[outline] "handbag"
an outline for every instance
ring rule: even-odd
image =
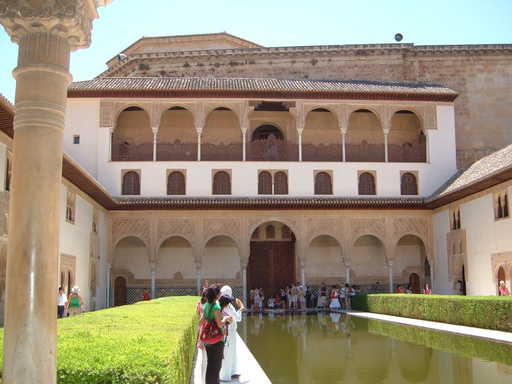
[[[224,333],[221,328],[219,328],[215,320],[216,319],[207,320],[205,316],[201,324],[199,334],[199,340],[204,344],[215,344],[222,340]]]

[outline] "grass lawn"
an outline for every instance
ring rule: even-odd
[[[58,320],[58,383],[100,383],[105,384],[130,383],[159,383],[188,384],[192,367],[197,331],[197,317],[195,313],[198,297],[181,296],[165,298],[87,313],[77,317]]]

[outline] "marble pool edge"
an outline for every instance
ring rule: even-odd
[[[459,325],[408,318],[383,314],[354,311],[346,311],[335,311],[352,316],[390,322],[411,326],[435,330],[465,336],[471,336],[486,339],[492,341],[512,344],[512,333],[507,332]]]
[[[259,364],[258,362],[247,346],[242,338],[237,333],[237,344],[241,376],[238,380],[229,381],[221,381],[222,384],[247,384],[251,383],[264,384],[272,384],[270,380]],[[190,384],[204,384],[202,377],[202,364],[204,363],[203,356],[204,351],[196,348],[196,354],[194,360],[194,365],[192,374]]]

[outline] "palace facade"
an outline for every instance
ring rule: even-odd
[[[458,144],[465,112],[473,101],[483,97],[480,90],[452,87],[450,82],[406,81],[395,73],[396,65],[387,62],[379,67],[385,75],[369,77],[365,60],[377,51],[392,62],[397,52],[414,52],[418,48],[395,44],[388,46],[264,48],[227,34],[143,38],[108,63],[109,70],[92,80],[72,83],[69,88],[64,143],[60,238],[60,284],[67,289],[78,284],[90,310],[139,301],[145,288],[155,296],[195,294],[205,280],[231,284],[238,295],[245,295],[250,287],[263,287],[268,294],[296,280],[317,288],[322,282],[358,284],[364,291],[393,291],[397,284],[409,285],[418,293],[426,282],[433,285],[434,292],[496,295],[498,280],[510,282],[512,271],[512,242],[506,234],[511,228],[509,208],[512,150],[509,146],[480,159],[463,172],[456,165],[475,159]],[[10,162],[15,111],[7,100],[0,100],[0,160],[1,218],[0,276],[4,295],[8,205],[10,190]],[[251,62],[250,57],[275,55],[275,63],[316,57],[308,76],[286,70],[276,76],[268,76],[269,63]],[[339,74],[348,60],[361,69],[348,80]],[[462,47],[420,49],[456,55]],[[234,76],[240,67],[252,67],[251,76]],[[509,47],[486,47],[487,52],[509,53]],[[487,64],[499,73],[502,64],[500,60]],[[207,62],[219,63],[203,73]],[[470,122],[472,136],[478,119]],[[466,46],[465,52],[485,49]],[[489,108],[499,108],[488,100]],[[501,146],[512,142],[503,138]],[[476,148],[481,155],[486,146]]]

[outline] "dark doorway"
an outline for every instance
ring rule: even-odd
[[[462,274],[461,289],[460,287],[461,293],[462,295],[466,295],[467,293],[466,287],[466,283],[465,268],[463,264],[462,269]]]
[[[278,293],[280,288],[295,282],[295,241],[253,241],[251,244],[251,252],[248,267],[248,289],[257,288],[263,288],[266,298]]]
[[[421,293],[420,283],[420,279],[419,275],[415,273],[411,273],[409,277],[409,282],[412,293],[417,294]]]
[[[123,305],[127,304],[127,288],[126,279],[123,277],[118,277],[115,279],[114,286],[114,305],[117,306]]]

